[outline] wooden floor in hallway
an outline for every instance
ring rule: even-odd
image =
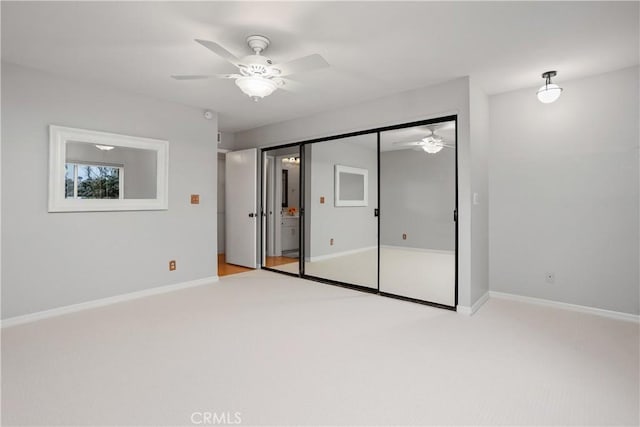
[[[253,269],[245,267],[232,264],[228,264],[226,261],[225,254],[218,254],[218,276],[220,277],[235,274],[241,273],[253,270]]]
[[[218,276],[221,277],[236,274],[254,270],[250,268],[227,263],[226,258],[224,252],[223,254],[218,254]],[[282,256],[278,256],[274,257],[266,257],[265,264],[266,267],[271,267],[289,264],[298,262],[298,258],[293,258]]]

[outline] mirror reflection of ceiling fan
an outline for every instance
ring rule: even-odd
[[[170,76],[177,80],[189,80],[206,79],[214,77],[235,80],[235,84],[247,95],[256,101],[273,93],[276,89],[295,90],[296,82],[283,78],[287,76],[330,66],[320,54],[309,55],[281,64],[273,64],[272,60],[260,54],[269,46],[270,41],[267,37],[259,35],[251,35],[245,40],[254,53],[242,58],[237,57],[216,42],[196,39],[195,41],[229,62],[238,68],[239,73],[233,74],[198,75],[176,75]]]
[[[432,125],[427,125],[429,133],[419,141],[403,142],[396,142],[392,144],[397,147],[410,147],[417,151],[423,151],[432,154],[438,153],[444,148],[454,148],[455,146],[445,142],[442,136],[436,134],[435,131],[436,126]]]

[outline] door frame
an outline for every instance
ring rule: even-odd
[[[300,208],[299,223],[299,274],[286,272],[262,266],[263,269],[287,275],[306,279],[327,284],[348,288],[392,298],[422,304],[453,311],[457,310],[459,291],[458,287],[459,271],[459,223],[458,219],[459,207],[459,166],[458,147],[459,143],[458,120],[458,114],[453,114],[433,118],[368,129],[323,137],[280,145],[261,148],[261,153],[277,149],[298,146],[300,155],[300,179],[299,204]],[[378,254],[377,274],[378,278],[377,289],[326,279],[305,274],[304,269],[304,261],[305,251],[304,242],[305,230],[304,226],[306,217],[304,200],[305,196],[305,186],[304,179],[306,166],[305,157],[305,147],[308,145],[374,133],[377,134],[377,163],[378,171],[377,178],[378,204],[377,208],[379,213],[381,199],[380,188],[380,132],[439,123],[454,121],[455,127],[455,204],[453,215],[455,226],[454,248],[455,252],[454,305],[451,306],[380,291],[380,216],[378,216],[377,236]],[[262,173],[264,154],[260,155],[260,168]],[[260,231],[260,247],[261,249],[264,232]],[[262,202],[262,193],[264,186],[261,182],[260,189],[261,194],[260,199]],[[265,208],[261,204],[260,213]]]

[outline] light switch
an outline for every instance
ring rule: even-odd
[[[475,192],[474,191],[472,199],[473,205],[479,205],[480,201],[479,200],[479,193]]]
[[[325,202],[325,198],[326,197],[322,196],[320,198],[320,204],[324,204]]]

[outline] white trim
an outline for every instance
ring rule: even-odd
[[[305,261],[310,262],[314,262],[321,261],[334,258],[363,252],[374,249],[377,249],[377,246],[371,246],[369,247],[359,248],[330,254],[306,258]]]
[[[143,210],[168,210],[168,202],[169,141],[163,140],[130,136],[61,126],[49,125],[49,191],[48,212],[110,211]],[[71,141],[79,141],[94,144],[134,148],[155,151],[157,156],[156,177],[156,199],[66,199],[64,184],[65,180],[66,144]]]
[[[420,252],[440,254],[451,255],[455,255],[455,251],[442,250],[430,249],[410,247],[406,247],[393,245],[380,245],[380,247],[386,249],[399,250],[403,250],[415,252]]]
[[[497,298],[535,304],[550,307],[563,309],[592,314],[619,320],[629,321],[638,323],[640,320],[640,316],[632,314],[597,308],[561,302],[538,298],[500,292],[494,291],[489,291],[491,298]]]
[[[56,308],[37,312],[5,319],[1,321],[1,328],[5,328],[63,315],[94,308],[101,307],[118,303],[146,297],[209,284],[220,281],[218,275],[204,278],[168,285],[143,290],[85,302]]]
[[[471,307],[467,306],[458,305],[456,311],[461,314],[465,315],[470,316],[477,312],[484,303],[489,300],[490,295],[490,291],[486,291]]]

